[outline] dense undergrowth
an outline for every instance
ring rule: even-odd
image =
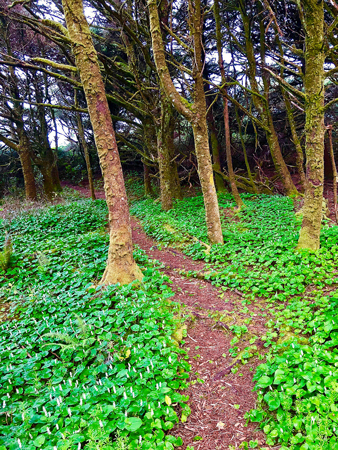
[[[173,211],[163,212],[159,204],[150,199],[141,200],[133,204],[132,213],[141,219],[146,233],[167,244],[179,244],[185,253],[197,259],[202,259],[208,263],[209,277],[215,285],[239,290],[253,298],[257,295],[261,297],[284,300],[290,296],[305,292],[308,286],[316,286],[320,288],[335,283],[338,279],[336,268],[338,260],[338,227],[324,226],[321,238],[321,250],[315,253],[304,252],[298,253],[294,251],[298,238],[300,224],[294,213],[293,201],[289,198],[278,196],[242,194],[246,207],[238,214],[232,209],[235,205],[231,195],[219,195],[219,203],[221,208],[224,245],[214,245],[208,252],[202,243],[192,241],[191,236],[197,237],[201,241],[207,242],[207,234],[202,196],[186,198],[182,201],[177,202]]]
[[[214,245],[209,251],[202,242],[207,243],[207,234],[202,197],[188,198],[176,203],[175,208],[168,212],[161,211],[160,205],[150,199],[137,200],[133,205],[132,212],[141,219],[146,232],[166,245],[178,245],[188,255],[207,262],[206,275],[218,287],[236,289],[242,292],[245,304],[259,297],[267,300],[266,307],[273,318],[266,324],[270,329],[264,338],[269,349],[265,363],[259,366],[255,375],[256,387],[258,394],[258,408],[247,413],[247,419],[260,424],[267,436],[267,445],[282,445],[281,450],[326,450],[338,448],[338,321],[337,316],[338,294],[335,288],[338,278],[337,272],[338,252],[338,227],[324,224],[321,235],[321,249],[316,252],[295,252],[299,233],[300,221],[295,214],[293,201],[287,197],[243,194],[246,207],[239,214],[233,210],[235,205],[230,195],[219,195],[221,209],[224,245]],[[194,242],[193,236],[197,237],[201,242]],[[243,448],[249,444],[242,443]]]
[[[177,391],[185,387],[189,366],[181,349],[175,345],[171,336],[179,324],[180,306],[169,300],[172,295],[166,279],[140,249],[134,253],[144,272],[143,283],[121,287],[113,286],[106,289],[93,287],[103,272],[107,256],[108,238],[104,230],[107,215],[105,202],[98,200],[73,202],[68,205],[53,206],[33,213],[23,213],[10,222],[1,222],[1,243],[7,230],[11,235],[13,251],[7,271],[0,269],[0,302],[11,304],[11,309],[0,325],[0,449],[52,450],[81,449],[171,449],[183,441],[167,433],[182,416],[183,420],[190,413],[184,397]]]

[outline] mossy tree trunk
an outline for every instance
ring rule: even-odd
[[[25,142],[20,142],[20,144],[18,152],[23,174],[24,180],[25,192],[25,196],[27,200],[34,201],[37,199],[37,193],[34,175],[32,163],[30,153],[27,149]]]
[[[83,11],[82,0],[62,0],[69,37],[72,41],[72,46],[75,57],[76,65],[79,71],[86,99],[104,181],[105,192],[109,215],[110,237],[107,266],[100,283],[105,284],[127,284],[137,279],[142,279],[142,273],[134,261],[129,210],[122,170],[117,144],[105,91],[103,80],[101,75],[96,51],[93,44],[89,27]]]
[[[303,209],[303,219],[297,249],[319,250],[320,244],[320,235],[322,215],[324,172],[324,137],[325,133],[324,118],[324,64],[325,60],[324,41],[324,8],[322,0],[310,0],[301,3],[303,23],[305,30],[305,73],[304,78],[305,96],[305,107],[306,119],[305,123],[306,155],[306,184],[305,199]]]
[[[24,180],[25,194],[26,200],[33,201],[37,200],[37,193],[35,180],[31,157],[30,143],[24,130],[21,126],[19,131],[17,129],[19,138],[19,145],[13,142],[4,136],[0,134],[0,141],[18,153],[21,165]]]
[[[191,123],[194,135],[196,156],[198,163],[198,169],[205,206],[207,230],[210,242],[215,243],[223,243],[223,237],[221,227],[219,209],[213,175],[213,171],[209,146],[208,131],[206,116],[206,103],[202,75],[203,70],[202,25],[201,4],[200,0],[193,2],[189,1],[189,22],[190,34],[193,41],[194,55],[193,61],[194,97],[194,103],[192,104],[182,98],[175,86],[172,79],[166,62],[157,4],[157,0],[148,0],[150,27],[154,57],[157,70],[161,83],[161,85],[168,98],[177,111],[181,114]]]
[[[20,100],[19,82],[14,67],[9,67],[9,72],[10,90],[12,98],[16,100],[13,101],[12,118],[12,123],[11,127],[13,134],[17,136],[18,140],[18,144],[13,142],[5,136],[0,135],[0,141],[4,143],[18,153],[22,169],[24,181],[26,199],[34,202],[37,198],[37,192],[33,168],[32,161],[33,151],[32,153],[31,145],[24,127],[23,110],[23,104]],[[12,51],[10,45],[10,41],[6,38],[7,50],[9,55],[12,55]],[[4,31],[8,27],[3,27]]]

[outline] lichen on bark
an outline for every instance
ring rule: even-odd
[[[302,209],[303,219],[297,249],[317,250],[320,246],[320,235],[322,215],[322,209],[324,174],[324,136],[325,132],[324,119],[324,65],[325,61],[324,30],[324,9],[322,1],[310,0],[300,5],[306,29],[305,38],[305,63],[306,69],[304,77],[306,123],[305,121],[306,157],[306,188],[304,205]]]
[[[121,164],[103,81],[100,71],[97,55],[93,44],[89,27],[84,15],[82,0],[62,0],[69,37],[72,41],[72,47],[78,69],[85,94],[104,181],[105,192],[109,215],[110,241],[109,245],[107,266],[100,283],[105,284],[127,284],[133,281],[142,279],[142,273],[136,264],[133,255],[132,241],[129,210]]]

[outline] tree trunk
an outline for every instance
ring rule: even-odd
[[[210,154],[208,134],[208,129],[206,119],[206,104],[202,78],[199,74],[196,79],[196,86],[195,90],[196,96],[195,103],[197,112],[195,120],[192,121],[193,134],[194,134],[195,149],[198,165],[198,172],[202,190],[204,201],[206,217],[206,221],[208,232],[208,237],[211,243],[223,243],[223,238],[220,219],[219,209],[214,180]]]
[[[55,192],[62,192],[62,188],[59,176],[59,173],[56,159],[55,160],[52,169],[52,174],[51,172],[53,183],[53,188]],[[54,157],[56,158],[56,156]]]
[[[43,165],[38,167],[42,175],[43,179],[43,186],[45,194],[49,201],[53,200],[54,188],[53,178],[52,175],[52,167],[49,166],[47,167]]]
[[[29,143],[27,138],[23,133],[20,138],[20,142],[18,148],[18,152],[21,164],[24,179],[25,193],[26,199],[34,202],[37,198],[37,194],[35,181],[33,169],[29,147]]]
[[[305,107],[306,119],[305,126],[306,148],[306,174],[307,178],[304,204],[303,209],[303,219],[297,249],[317,250],[320,246],[320,236],[322,213],[324,170],[324,135],[325,131],[324,122],[324,88],[323,84],[325,55],[324,50],[324,16],[323,1],[310,0],[302,3],[306,30],[305,37],[305,60],[306,68],[304,81],[306,100]]]
[[[171,77],[166,61],[156,0],[148,0],[150,27],[154,57],[157,70],[161,83],[161,85],[168,98],[177,111],[185,117],[192,124],[195,142],[195,148],[198,164],[198,169],[202,190],[204,200],[208,233],[208,237],[211,243],[223,243],[223,237],[222,233],[218,203],[214,181],[208,136],[208,132],[206,120],[206,103],[202,77],[203,65],[201,35],[202,37],[202,24],[201,5],[200,0],[193,2],[189,1],[190,27],[190,34],[193,39],[194,49],[194,66],[193,70],[195,101],[193,104],[183,100],[176,88]]]
[[[105,194],[109,213],[110,241],[107,265],[100,284],[127,284],[137,279],[142,280],[142,273],[136,264],[133,257],[132,239],[129,210],[122,170],[119,154],[103,81],[100,70],[96,51],[93,44],[89,27],[84,14],[82,0],[62,0],[69,37],[73,42],[73,51],[85,94],[104,181]]]

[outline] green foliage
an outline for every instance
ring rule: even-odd
[[[338,226],[324,227],[321,236],[321,249],[317,252],[295,252],[299,234],[299,222],[294,213],[293,201],[289,197],[262,195],[242,194],[246,207],[239,213],[234,213],[233,208],[235,204],[229,193],[219,195],[223,233],[225,244],[212,246],[210,252],[206,252],[204,247],[200,242],[193,242],[182,249],[186,254],[197,259],[203,259],[208,263],[209,277],[215,285],[239,290],[252,298],[258,296],[280,300],[305,292],[307,286],[314,285],[320,288],[326,285],[331,285],[337,281],[336,268],[338,257]],[[161,206],[150,199],[136,201],[132,207],[132,213],[141,219],[146,233],[163,242],[169,244],[185,241],[192,236],[196,237],[201,241],[207,242],[207,231],[205,223],[205,215],[202,196],[176,201],[174,209],[167,212],[161,211]]]
[[[260,336],[266,347],[270,347],[266,362],[258,367],[255,377],[258,400],[258,407],[245,415],[247,419],[260,424],[267,436],[267,444],[271,446],[282,445],[281,450],[326,450],[338,448],[338,321],[337,317],[338,293],[323,297],[322,291],[337,283],[338,239],[338,226],[323,225],[321,236],[321,249],[316,252],[295,252],[299,234],[300,221],[294,214],[293,201],[287,197],[244,194],[246,208],[236,215],[233,209],[234,203],[230,195],[219,195],[225,245],[214,245],[208,253],[200,242],[188,244],[189,236],[196,236],[201,241],[207,242],[207,238],[202,197],[188,198],[176,203],[173,210],[164,212],[150,200],[136,202],[133,207],[133,213],[140,217],[148,233],[167,244],[174,244],[185,240],[183,251],[189,255],[206,261],[208,277],[218,287],[240,289],[246,299],[253,299],[257,296],[270,299],[265,306],[273,317],[267,324],[268,329],[265,336]],[[249,329],[245,325],[236,324],[229,326],[234,335],[229,353],[234,358],[241,358],[242,362],[258,352],[254,345],[243,350],[235,346]],[[258,442],[243,443],[243,448],[257,448]],[[234,367],[231,372],[236,373],[238,369]],[[313,292],[306,297],[306,291]]]
[[[338,292],[330,296],[317,295],[314,300],[305,300],[295,299],[290,304],[278,307],[276,313],[277,320],[273,327],[282,329],[279,343],[274,344],[265,364],[259,366],[254,378],[260,407],[249,412],[246,417],[253,422],[259,422],[267,435],[267,445],[274,445],[278,442],[283,445],[282,449],[307,449],[311,450],[319,449],[326,450],[335,448],[338,444],[337,436],[338,406],[338,320],[336,311],[338,306]],[[305,339],[296,335],[302,333],[310,337]]]
[[[171,337],[179,325],[178,306],[170,300],[172,294],[167,277],[163,276],[141,250],[137,249],[134,254],[144,272],[144,283],[125,286],[93,287],[93,283],[102,276],[107,256],[108,237],[104,230],[107,212],[104,201],[84,201],[51,207],[33,214],[26,213],[11,222],[11,232],[15,251],[10,269],[6,273],[0,269],[0,299],[11,303],[11,311],[7,321],[0,324],[0,449],[26,449],[62,450],[84,448],[90,450],[155,449],[168,450],[182,443],[181,439],[169,435],[168,431],[180,420],[174,410],[178,405],[187,417],[189,412],[186,403],[187,398],[177,391],[186,387],[189,365],[185,360],[185,353],[175,345]]]

